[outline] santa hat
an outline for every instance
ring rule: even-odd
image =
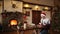
[[[46,14],[45,13],[41,13],[41,16],[46,16]]]

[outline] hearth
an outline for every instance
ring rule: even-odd
[[[12,31],[12,28],[10,27],[17,28],[18,25],[20,28],[22,21],[23,23],[23,14],[19,12],[3,12],[2,15],[2,19],[3,31]],[[14,30],[14,29],[13,28],[13,30]]]

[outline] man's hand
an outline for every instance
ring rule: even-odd
[[[36,26],[39,28],[43,28],[43,24],[41,23],[40,23]]]

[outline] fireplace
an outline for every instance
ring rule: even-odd
[[[2,18],[3,30],[5,31],[6,29],[6,31],[10,30],[12,26],[15,27],[19,26],[20,28],[19,24],[20,26],[20,22],[21,24],[23,21],[22,17],[23,19],[23,14],[19,12],[5,12],[3,13],[2,14]]]

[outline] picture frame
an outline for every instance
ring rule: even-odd
[[[26,15],[29,16],[30,16],[30,11],[26,11]]]

